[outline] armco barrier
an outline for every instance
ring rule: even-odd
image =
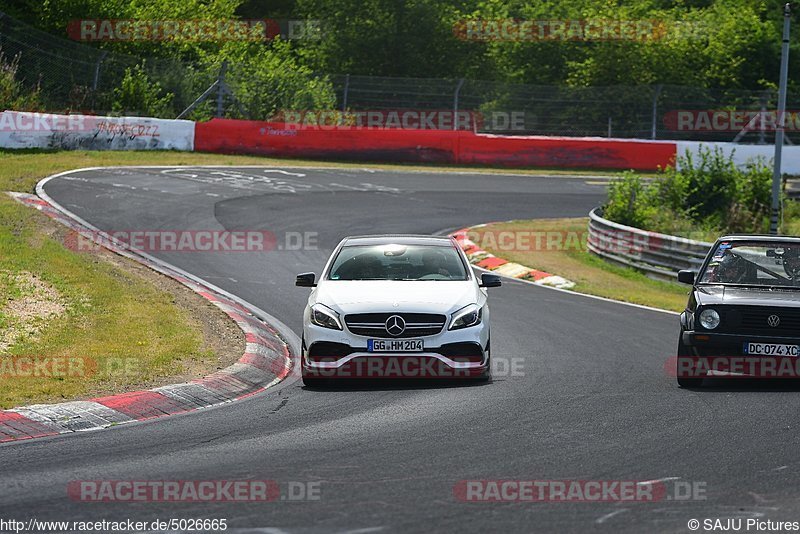
[[[634,268],[655,277],[674,281],[677,277],[677,271],[684,269],[698,270],[713,244],[669,235],[646,231],[612,222],[603,218],[601,208],[596,208],[590,212],[588,248],[591,252],[615,263]]]
[[[16,149],[31,148],[54,149],[111,150],[171,150],[192,151],[194,147],[195,123],[187,120],[172,120],[141,117],[114,117],[83,115],[61,115],[25,112],[5,111],[0,114],[0,147]]]
[[[215,119],[196,124],[195,145],[196,151],[227,153],[245,153],[294,157],[320,157],[359,160],[450,163],[506,166],[511,167],[551,167],[654,170],[672,163],[676,152],[675,143],[594,138],[515,137],[478,134],[463,131],[337,128],[304,129],[287,127],[284,123],[259,122],[225,119]]]

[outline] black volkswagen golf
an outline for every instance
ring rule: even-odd
[[[706,376],[722,370],[721,376],[743,376],[795,378],[800,376],[800,238],[769,236],[738,235],[722,237],[714,245],[699,271],[680,271],[678,280],[693,286],[686,309],[680,316],[681,330],[678,344],[676,376],[680,387],[699,387]]]

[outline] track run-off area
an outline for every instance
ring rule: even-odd
[[[295,378],[240,402],[161,419],[1,446],[0,518],[72,521],[168,520],[174,518],[226,518],[229,532],[521,532],[650,531],[687,532],[689,519],[800,520],[800,387],[780,382],[716,380],[703,390],[680,390],[664,366],[675,350],[679,326],[675,315],[554,290],[506,279],[502,288],[489,290],[492,313],[492,359],[515,363],[497,367],[491,383],[382,383],[310,390]],[[58,205],[106,232],[221,230],[264,233],[275,237],[274,249],[266,252],[147,250],[151,254],[268,312],[299,336],[308,290],[293,286],[296,273],[321,270],[331,251],[343,236],[379,233],[437,233],[486,222],[515,219],[582,217],[606,199],[603,184],[583,177],[286,167],[107,168],[74,171],[49,180],[43,189]],[[77,481],[223,481],[275,480],[283,495],[272,502],[84,502],[67,489]],[[465,502],[462,490],[471,480],[541,481],[657,481],[666,492],[656,502]],[[315,495],[288,495],[292,488],[317,488]]]

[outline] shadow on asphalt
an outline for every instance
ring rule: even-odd
[[[800,392],[800,379],[782,379],[732,378],[714,377],[705,379],[701,387],[683,388],[691,391],[702,393],[752,392],[756,393],[761,392]]]
[[[303,385],[304,390],[323,392],[328,391],[381,391],[437,389],[490,386],[492,382],[465,379],[461,380],[448,380],[426,379],[421,380],[407,379],[395,379],[369,380],[365,379],[355,380],[341,379],[314,386]]]

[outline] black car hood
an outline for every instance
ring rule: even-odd
[[[800,308],[800,287],[796,290],[786,289],[747,288],[716,285],[712,286],[699,286],[695,288],[695,296],[698,304],[702,306],[720,304],[733,305],[796,307]]]

